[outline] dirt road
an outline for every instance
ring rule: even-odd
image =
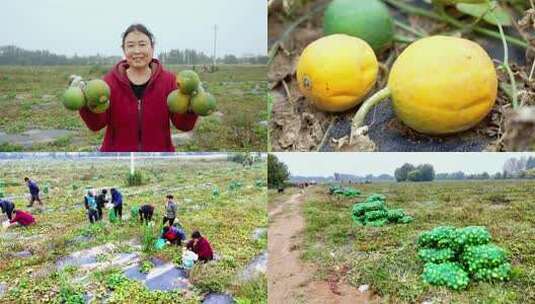
[[[300,258],[302,253],[301,248],[304,226],[304,219],[302,215],[303,202],[306,194],[300,193],[291,196],[288,200],[269,210],[270,222],[268,232],[268,250],[269,254],[268,267],[268,304],[275,304],[283,303],[294,304],[298,303],[349,304],[371,303],[368,293],[362,294],[354,288],[341,282],[315,281],[313,275],[315,271],[314,266],[303,263]]]

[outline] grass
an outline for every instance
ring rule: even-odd
[[[388,207],[402,208],[416,219],[410,224],[387,225],[380,228],[354,226],[351,217],[351,208],[356,199],[335,199],[328,195],[327,185],[307,189],[304,211],[306,224],[305,233],[305,245],[303,259],[317,264],[319,268],[318,277],[325,279],[334,273],[355,287],[366,284],[381,297],[384,303],[420,303],[429,299],[435,303],[529,303],[535,299],[534,277],[535,273],[535,243],[533,239],[535,223],[535,206],[531,199],[535,194],[535,181],[477,181],[410,183],[380,183],[355,186],[363,192],[362,199],[374,192],[386,195]],[[444,288],[432,287],[423,283],[420,276],[424,267],[417,257],[416,240],[420,232],[440,225],[451,225],[459,227],[474,225],[486,226],[492,234],[494,243],[508,250],[513,268],[512,279],[504,283],[471,283],[465,291],[457,292]],[[270,204],[281,197],[270,194]]]
[[[100,147],[105,130],[93,132],[87,128],[77,113],[65,109],[61,103],[61,97],[68,84],[68,77],[72,74],[80,75],[85,79],[101,78],[112,66],[0,66],[0,105],[5,110],[0,118],[0,132],[16,134],[33,129],[62,129],[74,131],[68,140],[64,139],[47,144],[38,144],[22,149],[30,151],[95,151]],[[203,118],[198,122],[191,141],[176,147],[176,151],[265,151],[267,143],[267,127],[258,123],[267,120],[267,107],[266,98],[268,87],[266,77],[267,65],[220,65],[218,71],[213,73],[199,72],[200,77],[206,89],[216,97],[219,111],[222,115]],[[165,68],[176,73],[192,66],[170,65]],[[172,132],[176,134],[181,132],[173,127]],[[0,151],[4,151],[4,146],[0,145]]]
[[[43,199],[47,209],[43,212],[34,212],[38,224],[25,228],[10,228],[9,232],[15,232],[17,237],[8,241],[0,237],[0,282],[8,283],[8,290],[1,303],[54,303],[66,297],[77,299],[87,291],[91,291],[97,300],[108,299],[109,303],[147,303],[171,302],[176,303],[197,303],[204,292],[225,291],[241,299],[259,304],[258,300],[267,301],[265,287],[262,281],[243,284],[236,280],[237,275],[251,259],[267,248],[267,239],[253,240],[252,235],[256,228],[267,226],[266,204],[267,200],[265,187],[256,187],[256,180],[266,180],[265,162],[255,163],[250,169],[230,161],[139,160],[135,168],[143,174],[143,185],[128,186],[129,160],[86,160],[82,162],[52,160],[42,161],[20,160],[1,164],[6,195],[19,197],[15,200],[16,206],[25,209],[26,202],[23,195],[28,191],[21,178],[27,175],[38,181],[42,189],[48,185],[49,192]],[[191,280],[194,284],[194,289],[186,294],[179,292],[168,293],[148,291],[138,282],[121,277],[120,269],[112,268],[94,272],[81,281],[84,273],[76,267],[68,267],[61,271],[55,270],[55,262],[61,257],[77,251],[109,243],[117,247],[112,253],[98,256],[99,261],[108,261],[116,254],[136,251],[128,241],[134,240],[142,245],[143,228],[135,218],[115,224],[108,223],[106,213],[104,223],[90,226],[83,208],[83,197],[86,187],[107,188],[114,186],[119,188],[124,194],[123,216],[130,213],[131,207],[151,202],[156,208],[154,218],[157,225],[153,230],[158,232],[163,214],[166,194],[173,193],[179,206],[178,219],[188,234],[197,229],[209,239],[220,261],[194,267]],[[181,247],[170,246],[160,251],[147,250],[141,254],[142,262],[148,262],[150,257],[156,257],[169,262],[180,263]],[[27,249],[33,253],[31,257],[24,258],[14,257],[9,254]],[[239,190],[227,190],[232,181],[239,181],[243,184]],[[217,187],[222,191],[218,197],[212,197],[212,187]],[[59,276],[66,278],[61,288],[56,288]],[[82,241],[72,241],[83,236],[88,238]]]

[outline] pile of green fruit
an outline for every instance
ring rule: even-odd
[[[425,263],[424,270],[422,277],[425,283],[438,286],[445,286],[457,290],[466,288],[469,283],[469,279],[491,281],[497,280],[502,281],[509,279],[511,267],[504,249],[490,243],[492,237],[485,227],[477,226],[470,226],[458,229],[450,226],[439,226],[432,230],[421,233],[417,242],[420,249],[418,253],[419,258]]]
[[[100,79],[95,79],[85,83],[78,75],[75,80],[71,82],[70,87],[63,93],[63,104],[66,109],[76,111],[86,106],[94,113],[103,113],[109,108],[110,89],[106,82]]]
[[[352,215],[353,221],[360,225],[364,225],[376,227],[381,227],[388,223],[409,223],[413,221],[413,217],[405,214],[404,209],[388,209],[385,204],[386,199],[384,195],[375,193],[366,198],[364,201],[354,204],[352,210]]]
[[[349,188],[344,188],[338,185],[331,185],[329,188],[329,194],[332,195],[338,195],[348,197],[355,197],[361,194],[361,192],[359,190],[348,187]]]
[[[183,114],[189,111],[201,116],[208,116],[216,110],[216,100],[214,96],[203,89],[200,79],[197,73],[191,70],[182,70],[177,76],[177,84],[179,88],[170,93],[167,98],[167,102],[170,112]]]

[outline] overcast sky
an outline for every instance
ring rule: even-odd
[[[2,2],[0,13],[0,45],[15,45],[25,49],[36,50],[46,49],[54,53],[66,55],[90,55],[97,54],[122,56],[121,43],[121,35],[131,23],[144,23],[156,37],[155,57],[161,50],[178,49],[194,49],[202,51],[211,56],[213,52],[214,25],[217,24],[217,56],[232,54],[239,56],[244,54],[265,55],[267,51],[267,2],[263,0],[143,0],[92,0],[88,1],[74,0],[11,0]]]
[[[390,153],[362,153],[308,153],[300,152],[298,153],[274,153],[277,157],[287,165],[292,175],[305,176],[331,176],[334,172],[339,173],[352,174],[362,176],[369,174],[377,175],[386,173],[387,174],[393,175],[395,169],[408,162],[414,165],[428,163],[433,165],[436,173],[448,173],[462,171],[469,174],[486,172],[490,173],[501,172],[504,162],[509,158],[519,158],[522,156],[535,156],[535,153]]]

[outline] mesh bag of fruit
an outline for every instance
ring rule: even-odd
[[[490,268],[481,268],[472,273],[473,278],[478,281],[488,281],[497,280],[504,281],[510,278],[511,267],[510,263],[506,262],[496,267]]]
[[[452,249],[448,248],[439,249],[429,248],[419,249],[418,254],[419,258],[426,263],[441,263],[451,261],[455,258],[455,253]]]
[[[422,275],[424,282],[432,285],[439,286],[446,286],[455,290],[465,289],[469,282],[469,278],[467,273],[463,269],[460,264],[452,262],[439,263],[441,264],[429,263],[425,264],[424,271]]]
[[[491,268],[499,266],[507,261],[506,254],[505,250],[498,246],[491,244],[486,245],[470,246],[465,247],[465,249],[461,257],[461,261],[466,265],[469,272],[474,272],[479,269],[486,268]]]
[[[385,210],[376,210],[374,211],[370,211],[365,213],[365,219],[368,223],[369,222],[382,219],[386,219],[387,213],[387,211]]]
[[[470,246],[488,244],[491,240],[491,235],[485,227],[479,226],[467,226],[469,227],[460,228],[456,230],[456,234],[454,240],[454,245],[459,248],[466,246]]]
[[[367,203],[379,201],[383,203],[387,200],[386,199],[384,195],[376,193],[374,193],[367,197],[365,201],[363,201],[363,203]]]
[[[389,209],[387,212],[387,217],[390,222],[396,222],[405,216],[405,213],[403,209],[399,208],[400,209]]]
[[[374,202],[362,203],[358,203],[353,206],[353,215],[357,216],[361,216],[370,211],[380,210],[384,210],[385,208],[384,202],[380,201],[372,201]]]
[[[451,248],[453,244],[453,240],[456,234],[456,228],[449,226],[438,226],[430,231],[426,231],[420,234],[417,242],[420,247],[437,248]]]

